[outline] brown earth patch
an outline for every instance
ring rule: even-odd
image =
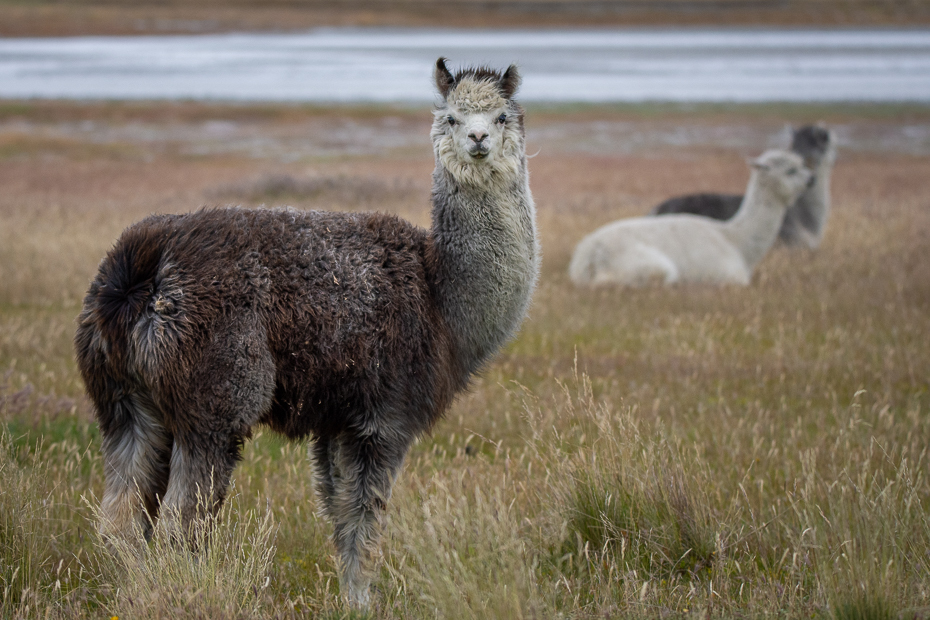
[[[892,0],[453,0],[395,0],[387,3],[370,0],[276,0],[271,2],[210,0],[195,3],[173,0],[132,2],[125,0],[29,1],[1,0],[0,36],[49,36],[155,34],[185,34],[242,31],[290,31],[337,26],[442,27],[468,28],[604,26],[911,26],[930,23],[930,7],[924,2],[899,2]]]

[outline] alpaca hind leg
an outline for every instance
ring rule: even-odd
[[[391,494],[391,489],[402,464],[410,442],[398,434],[389,438],[376,435],[359,436],[343,435],[336,440],[336,448],[333,452],[333,480],[335,493],[332,503],[332,516],[334,524],[334,541],[339,562],[341,592],[352,606],[367,607],[370,601],[369,588],[370,572],[378,550],[383,515]]]
[[[219,432],[214,434],[189,434],[175,439],[170,458],[170,478],[163,502],[164,517],[159,523],[159,529],[170,536],[192,544],[196,542],[196,527],[200,527],[204,518],[216,514],[225,499],[232,472],[238,459],[238,447],[241,443],[241,439],[233,437],[228,433]]]
[[[250,435],[251,428],[270,408],[274,386],[274,361],[268,348],[265,332],[255,316],[246,313],[231,317],[227,323],[219,327],[209,347],[204,351],[196,370],[191,376],[182,401],[184,409],[170,412],[177,426],[184,428],[176,431],[171,456],[171,473],[163,504],[179,522],[183,535],[189,538],[191,520],[216,513],[224,501],[233,469],[238,461],[244,439]]]
[[[141,535],[148,537],[151,533],[151,524],[157,516],[160,499],[167,487],[172,437],[161,423],[161,414],[148,399],[136,394],[115,402],[111,423],[102,428],[105,488],[101,504],[102,519],[98,529],[106,537],[117,537],[123,540],[132,540]]]

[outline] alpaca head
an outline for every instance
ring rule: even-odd
[[[810,184],[815,179],[812,171],[805,166],[802,157],[796,153],[779,150],[768,150],[750,163],[754,170],[755,182],[763,189],[778,198],[777,203],[770,203],[774,207],[787,209]]]
[[[831,131],[821,124],[804,126],[794,131],[791,146],[791,150],[804,158],[805,165],[812,169],[816,169],[823,163],[830,165],[834,162],[836,153],[834,136]]]
[[[448,69],[445,58],[439,58],[434,73],[434,79],[442,101],[435,111],[431,135],[437,160],[460,184],[474,186],[510,182],[519,174],[524,155],[525,133],[523,123],[523,108],[512,98],[520,83],[520,77],[516,66],[512,65],[503,73],[487,68],[466,68],[454,74]]]

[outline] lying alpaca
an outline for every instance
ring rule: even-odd
[[[736,216],[725,222],[688,214],[669,215],[660,218],[644,217],[621,220],[605,225],[584,238],[576,248],[569,267],[570,278],[577,284],[593,286],[611,284],[635,286],[658,280],[667,284],[685,282],[747,285],[750,281],[753,270],[774,242],[786,209],[810,183],[812,175],[797,154],[773,150],[763,154],[751,164],[753,169],[744,199]]]
[[[78,362],[101,428],[106,478],[101,529],[106,536],[130,537],[163,511],[179,514],[184,527],[203,510],[197,494],[203,494],[214,511],[222,503],[243,443],[259,423],[295,440],[310,437],[322,512],[333,521],[342,593],[356,606],[369,604],[368,573],[391,489],[412,441],[429,430],[471,378],[519,328],[539,272],[535,209],[528,182],[523,109],[512,99],[521,79],[513,65],[502,74],[488,69],[465,69],[453,75],[440,57],[434,79],[444,102],[436,109],[431,133],[434,151],[432,230],[424,230],[391,215],[311,212],[282,209],[210,209],[182,215],[154,215],[126,230],[103,261],[84,301],[75,340]]]
[[[836,156],[835,141],[831,132],[821,126],[805,126],[794,132],[791,150],[804,158],[805,164],[814,174],[814,183],[804,191],[787,211],[779,232],[779,240],[790,246],[801,246],[816,249],[822,240],[830,207],[830,176]],[[700,193],[671,198],[655,207],[650,214],[659,215],[678,213],[689,213],[726,221],[733,217],[739,209],[743,196],[730,194]]]

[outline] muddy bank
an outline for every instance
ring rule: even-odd
[[[0,112],[0,144],[29,143],[35,149],[67,151],[80,145],[144,156],[214,157],[227,156],[284,163],[363,156],[431,158],[428,109],[340,110],[336,108],[298,110],[290,109],[283,118],[263,118],[258,113],[250,118],[246,109],[205,108],[205,115],[175,119],[148,118],[143,106],[132,119],[104,112],[94,118],[51,119],[28,113]],[[708,151],[748,155],[788,145],[792,126],[825,120],[835,132],[841,151],[874,154],[930,155],[930,107],[925,114],[918,113],[899,121],[881,118],[832,118],[822,109],[776,117],[722,119],[716,114],[695,113],[691,118],[634,118],[612,109],[588,110],[583,114],[544,112],[528,127],[529,152],[605,155],[637,155],[686,158]]]

